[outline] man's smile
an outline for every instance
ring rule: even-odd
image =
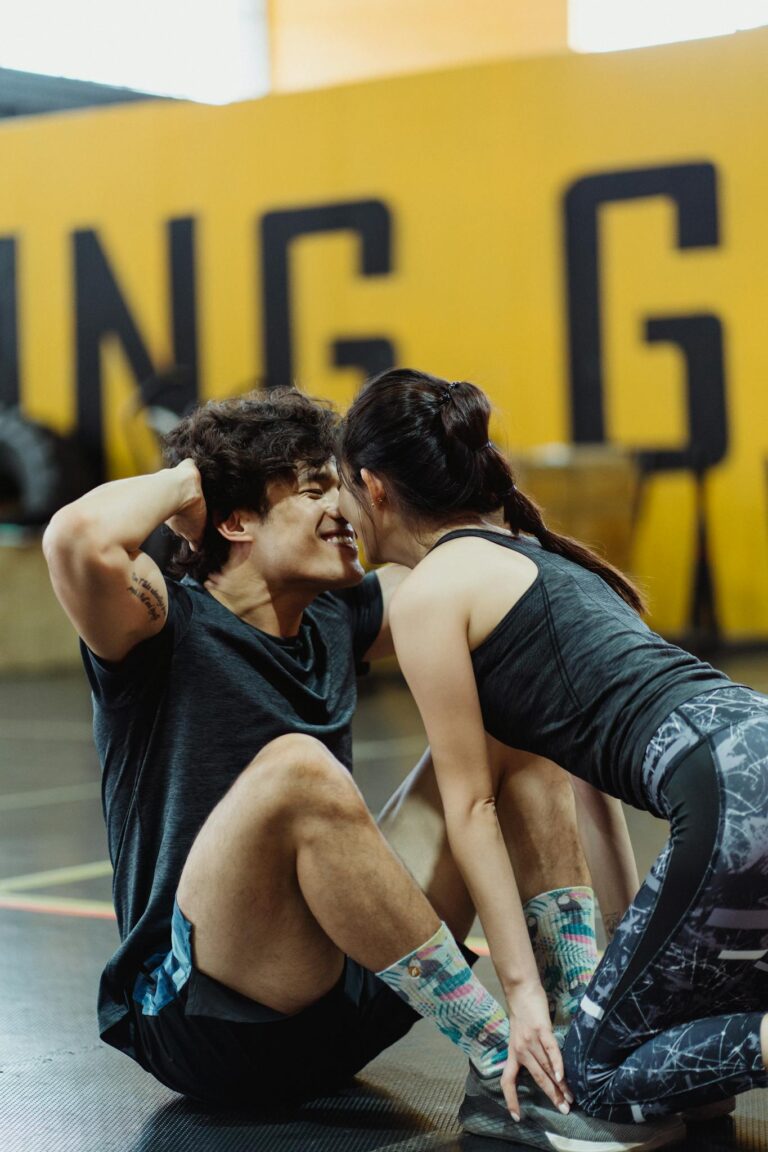
[[[342,530],[338,530],[330,533],[325,533],[321,534],[321,539],[328,543],[338,547],[344,547],[352,549],[356,554],[357,546],[354,532],[349,526]]]

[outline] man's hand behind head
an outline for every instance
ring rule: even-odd
[[[166,521],[167,526],[177,535],[183,538],[194,552],[202,541],[207,521],[207,508],[203,493],[200,472],[192,459],[186,459],[177,464],[175,470],[183,478],[185,486],[188,490],[188,496],[175,514]]]

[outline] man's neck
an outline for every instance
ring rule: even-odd
[[[247,565],[242,565],[232,570],[227,569],[213,574],[205,581],[206,590],[225,607],[250,625],[273,636],[287,639],[298,634],[305,608],[316,598],[318,591],[305,587],[283,588],[277,591]]]

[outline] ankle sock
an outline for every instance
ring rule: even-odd
[[[473,974],[455,940],[445,924],[441,923],[436,933],[421,946],[376,975],[423,1017],[432,1019],[443,1033],[466,1054],[479,1072],[485,1076],[501,1072],[507,1057],[509,1034],[508,1020],[500,1005]]]
[[[576,1011],[590,981],[599,960],[596,943],[594,893],[590,887],[574,887],[554,890],[537,896],[524,905],[524,911],[541,981],[547,995],[553,1020],[559,1023],[569,1023]]]

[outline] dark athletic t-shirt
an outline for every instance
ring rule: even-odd
[[[167,581],[169,610],[166,624],[158,635],[140,644],[119,664],[101,661],[81,642],[83,659],[93,693],[94,737],[103,771],[102,790],[110,856],[114,870],[113,893],[121,944],[102,974],[98,1005],[100,1033],[108,1042],[131,1051],[127,1004],[141,964],[170,948],[170,924],[176,888],[191,845],[204,821],[237,777],[265,744],[282,734],[301,733],[317,737],[351,771],[351,721],[356,705],[356,673],[382,625],[382,599],[378,577],[370,573],[357,588],[319,595],[305,611],[297,638],[279,639],[252,627],[227,609],[194,580]]]
[[[547,757],[603,791],[642,809],[649,808],[641,784],[642,761],[649,740],[666,716],[684,701],[709,690],[731,685],[730,678],[654,633],[600,576],[571,561],[544,550],[535,539],[476,529],[448,532],[436,546],[459,536],[478,536],[528,557],[539,570],[533,584],[471,655],[486,730],[500,742]]]

